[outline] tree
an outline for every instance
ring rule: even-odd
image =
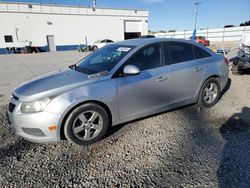
[[[250,20],[248,21],[247,21],[243,23],[240,24],[240,26],[250,26]]]

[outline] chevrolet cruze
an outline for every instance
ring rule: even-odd
[[[136,39],[119,42],[108,45],[100,49],[86,57],[78,63],[62,69],[39,76],[19,86],[13,93],[11,97],[8,109],[8,116],[14,130],[17,134],[26,139],[35,142],[52,142],[66,139],[75,144],[84,145],[90,144],[103,138],[109,127],[143,117],[165,111],[182,106],[196,103],[202,107],[211,107],[216,104],[224,87],[225,87],[228,80],[228,67],[226,59],[222,56],[214,53],[209,49],[201,45],[185,40],[163,39]]]

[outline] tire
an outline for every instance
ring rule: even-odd
[[[99,105],[94,103],[88,103],[80,106],[73,110],[66,120],[64,128],[64,133],[67,140],[75,144],[80,145],[88,145],[98,141],[102,139],[105,135],[108,129],[109,125],[109,117],[105,109]]]
[[[95,45],[93,48],[93,51],[97,51],[98,49],[97,45],[96,47]]]
[[[220,97],[221,93],[221,88],[219,83],[217,79],[214,78],[210,78],[204,83],[200,91],[198,101],[198,106],[200,107],[209,108],[215,105],[218,101]],[[211,88],[215,87],[214,88],[214,89]]]
[[[235,65],[233,62],[232,67],[232,74],[237,75],[241,75],[244,73],[238,69],[238,65]]]

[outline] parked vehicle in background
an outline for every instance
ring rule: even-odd
[[[202,44],[206,46],[209,46],[210,45],[210,41],[205,38],[205,36],[196,36],[195,38],[195,42]],[[192,35],[190,38],[191,41],[192,37]]]
[[[78,50],[80,52],[86,52],[91,50],[91,45],[79,45]]]
[[[200,106],[206,108],[214,106],[219,99],[222,91],[226,85],[228,80],[228,65],[223,56],[215,53],[202,45],[185,40],[154,38],[155,39],[136,39],[123,41],[108,45],[91,54],[78,63],[66,68],[43,75],[23,84],[14,91],[9,103],[8,112],[8,116],[13,128],[16,133],[28,140],[36,142],[47,142],[58,141],[65,138],[75,144],[84,145],[90,144],[99,140],[105,135],[109,127],[150,115],[186,105],[196,103]]]
[[[91,50],[94,51],[95,51],[103,47],[107,44],[109,44],[115,42],[109,39],[102,39],[104,40],[99,40],[95,42],[91,45]]]
[[[224,28],[228,28],[235,27],[237,26],[231,25],[225,25]]]
[[[232,73],[237,75],[242,74],[244,70],[250,70],[250,33],[244,33],[242,36],[238,49],[238,53],[236,57],[231,58],[230,60],[233,64],[232,65]]]
[[[142,35],[140,38],[142,39],[149,38],[157,38],[153,35]]]

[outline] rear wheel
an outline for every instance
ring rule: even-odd
[[[94,103],[87,103],[89,104],[85,104],[78,107],[74,110],[72,112],[67,119],[65,125],[64,129],[65,137],[71,142],[75,144],[82,145],[88,145],[93,143],[103,138],[107,131],[109,126],[109,118],[107,113],[104,108]]]
[[[201,107],[209,108],[215,105],[217,102],[220,96],[221,92],[221,89],[218,80],[214,78],[210,78],[204,83],[201,89],[199,96],[198,105]]]

